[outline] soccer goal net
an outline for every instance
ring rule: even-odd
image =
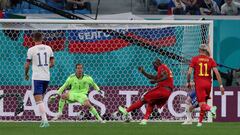
[[[117,121],[123,119],[117,111],[119,105],[128,106],[135,101],[140,98],[143,93],[152,89],[154,85],[150,84],[148,79],[138,72],[138,66],[143,66],[148,73],[156,74],[153,68],[152,63],[156,58],[160,58],[173,72],[175,87],[166,105],[161,108],[156,107],[150,119],[154,121],[159,120],[175,121],[185,119],[184,105],[184,101],[189,90],[185,88],[187,68],[191,57],[198,54],[198,48],[201,43],[208,43],[212,49],[213,34],[212,30],[213,26],[211,21],[130,21],[84,21],[62,20],[1,20],[0,23],[0,78],[0,120],[7,121],[33,121],[40,120],[40,115],[32,94],[31,87],[31,81],[24,81],[24,64],[26,60],[27,49],[34,45],[31,35],[36,31],[44,33],[44,43],[52,47],[56,62],[55,67],[51,69],[51,79],[48,90],[45,95],[44,100],[48,117],[50,119],[57,115],[58,105],[58,98],[52,104],[48,103],[49,97],[57,92],[56,91],[65,81],[69,75],[75,72],[75,63],[82,63],[84,66],[84,73],[92,76],[94,80],[104,92],[102,95],[91,89],[88,95],[90,101],[97,109],[105,120]],[[63,115],[59,120],[68,121],[94,120],[91,114],[77,103],[73,103],[65,106]],[[2,96],[5,94],[15,94],[22,97],[24,106],[24,110],[22,113],[15,115],[16,108],[18,105],[16,96]],[[145,105],[139,109],[130,113],[133,120],[141,120],[146,110]]]

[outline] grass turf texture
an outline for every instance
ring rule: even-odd
[[[227,122],[223,123],[204,123],[202,127],[196,127],[196,123],[190,125],[182,126],[181,123],[169,123],[163,122],[149,123],[144,126],[139,125],[139,124],[134,122],[130,123],[114,122],[108,122],[104,124],[93,122],[65,122],[67,123],[61,122],[56,122],[54,123],[50,122],[50,127],[46,128],[39,128],[39,123],[14,123],[10,122],[8,123],[0,122],[0,135],[79,135],[77,134],[84,135],[239,135],[240,131],[240,123]]]

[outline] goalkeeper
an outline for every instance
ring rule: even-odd
[[[100,89],[99,88],[95,82],[93,80],[91,76],[84,74],[83,73],[83,65],[81,64],[76,64],[75,68],[76,68],[75,74],[70,75],[67,79],[65,83],[60,88],[57,92],[57,95],[49,97],[52,99],[50,99],[51,101],[55,99],[59,94],[61,97],[59,101],[58,110],[58,115],[52,119],[55,120],[56,120],[62,116],[62,114],[65,103],[71,103],[78,102],[82,105],[87,107],[92,114],[96,117],[99,122],[104,123],[106,122],[104,121],[103,121],[99,114],[93,105],[92,106],[87,96],[90,86],[91,86],[96,90],[101,93]],[[64,90],[69,87],[72,89],[68,90],[70,91],[64,92]]]

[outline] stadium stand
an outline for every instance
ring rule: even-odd
[[[4,7],[8,13],[25,14],[47,14],[52,13],[46,10],[28,3],[29,2],[18,0],[19,1],[11,0],[10,3],[11,6],[7,6],[4,3],[5,7]],[[84,6],[80,8],[76,8],[71,10],[67,10],[70,9],[65,6],[69,5],[69,2],[67,0],[36,0],[42,2],[52,7],[72,13],[86,14],[90,14],[91,12],[91,3],[89,2],[85,2]]]

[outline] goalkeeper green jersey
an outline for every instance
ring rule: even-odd
[[[92,87],[96,90],[98,91],[100,90],[96,83],[94,81],[91,76],[84,74],[82,78],[81,79],[77,78],[75,74],[73,74],[69,76],[66,81],[63,85],[57,92],[58,94],[62,94],[65,89],[70,87],[70,92],[73,93],[77,93],[88,94],[89,88]]]

